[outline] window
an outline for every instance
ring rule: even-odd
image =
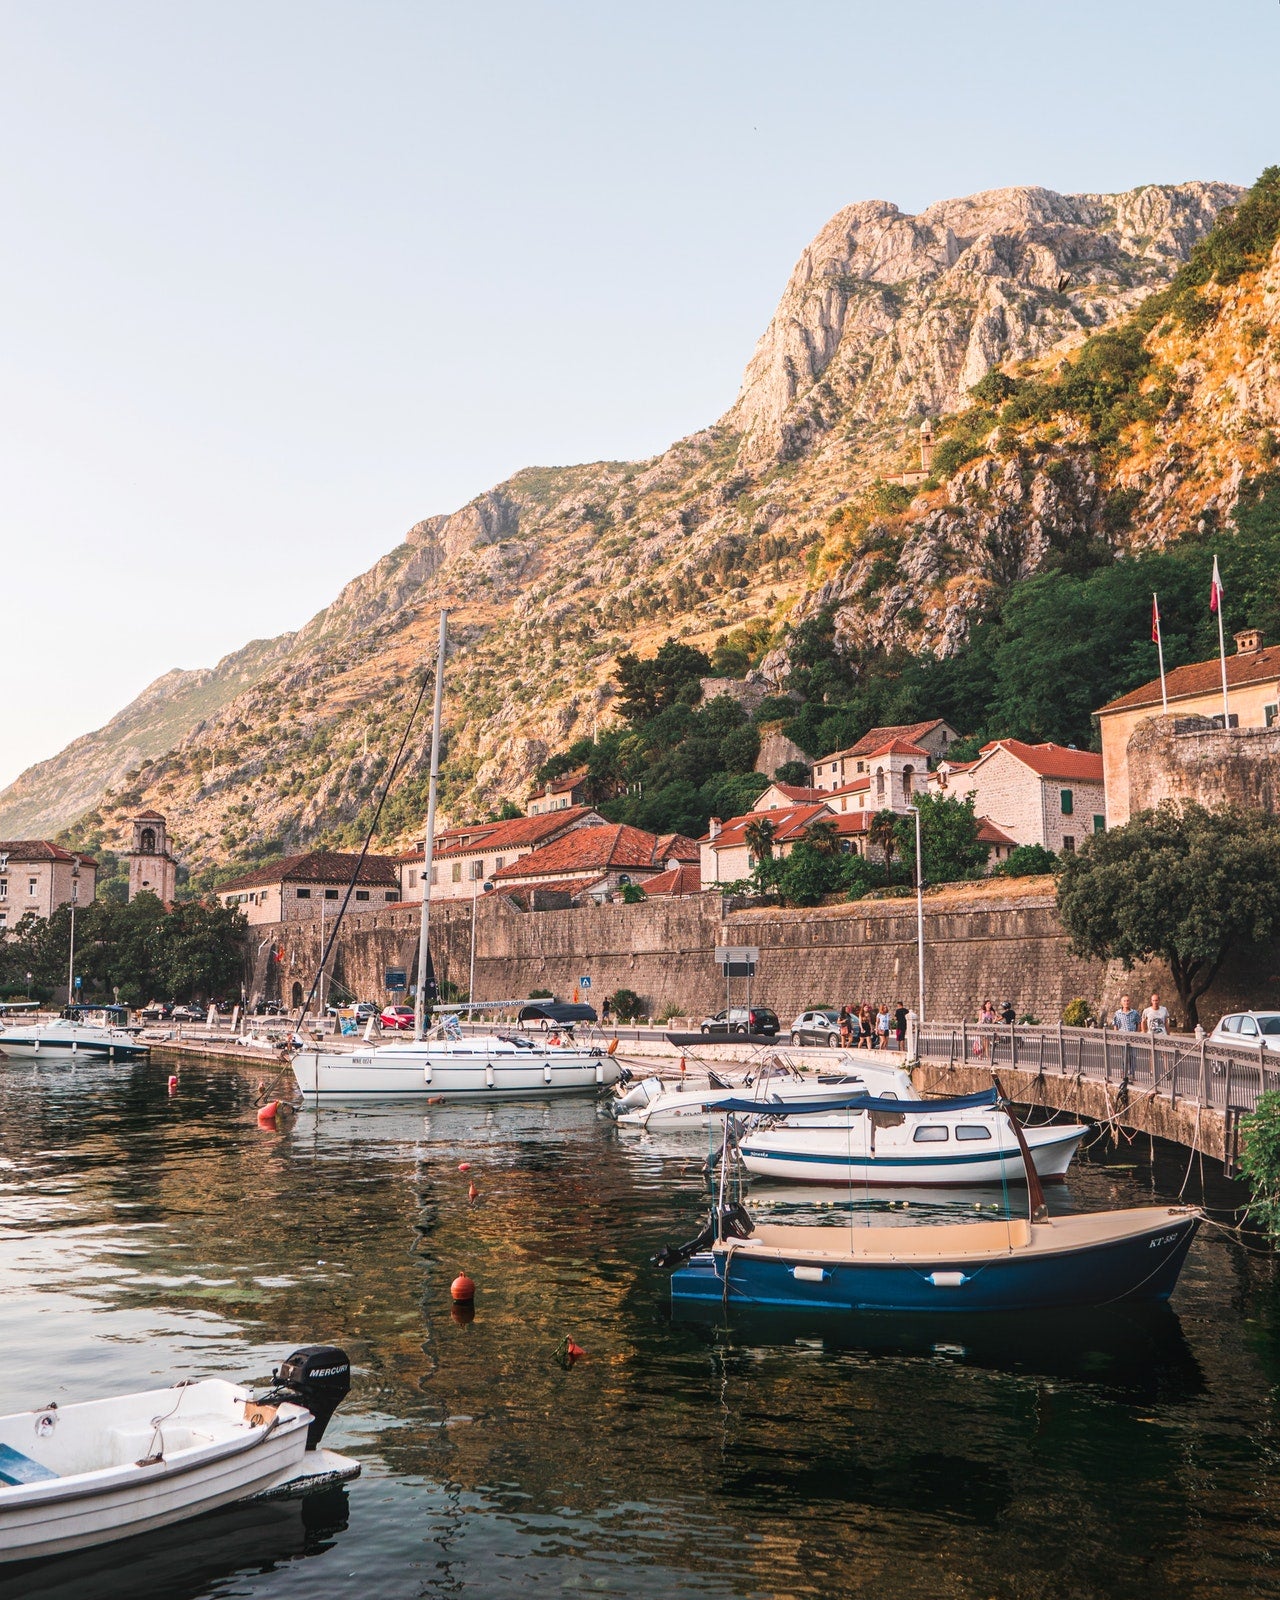
[[[38,893],[38,879],[35,877],[30,877],[28,881],[28,897],[35,897]]]
[[[1062,841],[1062,851],[1065,853],[1075,853],[1076,843],[1074,836],[1070,835],[1064,835]]]
[[[1095,833],[1100,833],[1105,831],[1106,824],[1104,814],[1093,814],[1093,828]]]
[[[1074,799],[1073,792],[1069,789],[1064,789],[1060,791],[1060,800],[1061,814],[1065,816],[1069,816],[1073,814],[1073,807]]]
[[[8,895],[8,882],[4,879],[0,879],[0,899],[7,899]]]
[[[300,900],[310,899],[312,892],[310,888],[300,888],[296,890],[296,898]]]
[[[876,781],[876,790],[877,798],[883,799],[885,792],[885,780],[883,768],[878,768],[875,775]]]
[[[392,903],[396,900],[397,896],[395,891],[390,890],[385,891],[384,898],[387,903]]]
[[[940,1125],[925,1125],[916,1128],[914,1135],[914,1142],[939,1142],[946,1141],[949,1136],[948,1127]]]
[[[407,874],[407,886],[411,887],[415,886],[417,879],[416,870],[410,869]]]
[[[431,883],[434,887],[438,882],[438,869],[434,864],[431,869]]]
[[[1224,1017],[1221,1021],[1219,1027],[1222,1032],[1231,1033],[1239,1033],[1240,1025],[1241,1018],[1237,1015]]]
[[[0,909],[0,927],[4,927],[7,926],[7,912]]]
[[[336,889],[327,889],[323,891],[325,900],[337,900],[339,897],[339,891]]]
[[[469,879],[472,881],[479,881],[483,879],[484,875],[484,864],[482,858],[469,863]]]
[[[456,862],[451,865],[451,881],[457,883],[462,881],[462,863]]]
[[[1255,1020],[1249,1016],[1242,1016],[1239,1020],[1239,1032],[1242,1037],[1257,1038],[1258,1030]]]
[[[1276,704],[1268,705],[1263,707],[1265,727],[1273,727],[1280,718],[1280,705]]]
[[[505,857],[497,855],[494,859],[494,867],[493,869],[495,873],[501,871],[505,864]]]
[[[356,890],[354,897],[356,901],[362,901],[367,902],[370,898],[370,893],[366,890]]]
[[[990,1140],[992,1136],[989,1128],[979,1125],[957,1125],[956,1134],[957,1141],[969,1141]]]

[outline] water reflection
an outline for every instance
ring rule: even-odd
[[[319,1338],[346,1345],[356,1365],[354,1389],[326,1440],[366,1463],[341,1519],[278,1528],[239,1511],[198,1524],[199,1538],[138,1550],[164,1577],[131,1579],[131,1593],[369,1596],[527,1593],[533,1586],[626,1595],[862,1594],[978,1597],[1280,1594],[1270,1561],[1279,1523],[1271,1434],[1280,1316],[1271,1262],[1212,1230],[1197,1239],[1171,1310],[930,1323],[885,1319],[811,1327],[758,1319],[672,1324],[666,1275],[648,1266],[658,1245],[694,1233],[706,1208],[705,1140],[684,1138],[673,1152],[620,1134],[590,1103],[308,1111],[280,1132],[255,1127],[252,1075],[185,1064],[171,1098],[159,1066],[0,1071],[0,1409],[144,1387],[196,1372],[262,1379],[294,1344]],[[1095,1207],[1176,1195],[1186,1157],[1138,1148],[1081,1162],[1053,1204]],[[752,1201],[845,1226],[862,1205],[880,1221],[890,1200],[760,1189]],[[1004,1205],[986,1191],[940,1200],[926,1191],[890,1213],[905,1223],[933,1208]],[[455,1316],[448,1284],[462,1270],[479,1284],[473,1317]],[[41,1584],[5,1592],[59,1595],[79,1580],[46,1566]],[[566,1333],[588,1352],[566,1371],[554,1356]],[[90,1573],[127,1571],[113,1557]]]

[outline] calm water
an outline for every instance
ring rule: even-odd
[[[183,1066],[178,1094],[166,1093],[167,1068],[34,1068],[1,1066],[0,1411],[154,1385],[196,1373],[262,1380],[296,1343],[334,1340],[351,1352],[357,1379],[325,1442],[361,1458],[366,1472],[349,1490],[290,1507],[236,1509],[145,1540],[0,1579],[0,1597],[229,1596],[398,1597],[556,1592],[634,1596],[863,1595],[985,1600],[997,1597],[1280,1595],[1279,1295],[1271,1260],[1214,1231],[1201,1232],[1170,1312],[989,1324],[687,1327],[669,1322],[666,1276],[646,1264],[656,1247],[695,1232],[705,1205],[699,1141],[647,1146],[623,1139],[592,1105],[305,1113],[286,1134],[256,1128],[249,1077],[205,1065]],[[1081,1161],[1059,1205],[1097,1207],[1177,1194],[1186,1157],[1134,1147]],[[447,1285],[464,1268],[480,1285],[474,1321],[452,1315]],[[568,1372],[554,1358],[567,1332],[589,1353]],[[481,1198],[469,1205],[459,1160],[472,1161]],[[808,1197],[788,1191],[783,1206],[805,1211]]]

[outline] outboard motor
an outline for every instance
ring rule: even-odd
[[[331,1416],[350,1390],[350,1361],[345,1351],[338,1347],[315,1345],[300,1348],[292,1353],[273,1374],[276,1386],[262,1398],[263,1403],[292,1402],[303,1406],[312,1413],[313,1420],[308,1431],[307,1450],[317,1449]]]

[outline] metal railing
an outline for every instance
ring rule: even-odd
[[[1127,1033],[1108,1028],[960,1023],[925,1023],[917,1029],[917,1054],[922,1062],[1000,1070],[1004,1066],[1046,1076],[1077,1077],[1159,1096],[1174,1104],[1182,1102],[1218,1111],[1228,1119],[1253,1109],[1262,1093],[1280,1090],[1280,1054],[1262,1046],[1230,1046],[1187,1035]]]

